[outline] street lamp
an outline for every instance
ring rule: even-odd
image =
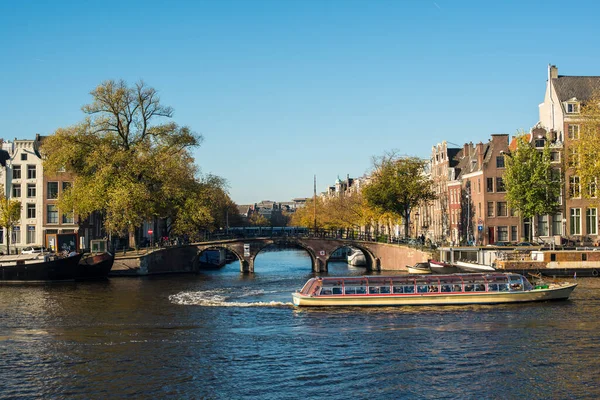
[[[419,215],[420,215],[418,211],[415,214],[416,220],[414,226],[415,224],[415,237],[417,237],[419,221]]]

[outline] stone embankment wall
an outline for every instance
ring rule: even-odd
[[[379,243],[375,245],[376,247],[376,254],[380,260],[381,270],[399,270],[406,271],[406,266],[412,266],[420,262],[425,262],[429,259],[434,258],[432,253],[427,251],[409,247],[400,246],[393,244],[381,244]]]
[[[177,248],[163,249],[152,251],[146,254],[136,254],[134,251],[127,254],[116,254],[114,263],[109,276],[135,276],[159,274],[171,273],[194,272],[198,271],[198,262],[197,249],[194,247],[186,246]]]

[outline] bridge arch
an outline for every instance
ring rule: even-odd
[[[260,246],[257,246],[256,251],[252,253],[251,264],[254,268],[256,257],[266,248],[272,246],[279,246],[305,250],[304,251],[309,255],[311,262],[311,267],[314,272],[315,268],[315,265],[318,265],[318,260],[315,251],[310,247],[300,241],[286,238],[275,238],[275,239],[265,242]]]
[[[375,256],[371,250],[359,243],[351,243],[340,243],[337,247],[333,247],[330,253],[325,261],[325,270],[329,270],[329,262],[333,253],[338,250],[345,247],[350,247],[355,248],[361,251],[365,255],[366,263],[366,271],[380,271],[381,267],[379,258]]]

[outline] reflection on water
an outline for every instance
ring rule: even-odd
[[[597,398],[600,394],[597,381],[599,341],[600,279],[580,279],[571,301],[499,306],[297,309],[290,306],[292,292],[313,276],[308,256],[300,251],[262,253],[258,256],[254,275],[240,275],[237,261],[219,270],[192,275],[159,276],[146,278],[117,278],[104,282],[0,288],[0,371],[0,397],[89,398],[128,397],[140,398],[281,399],[301,397],[306,398]],[[363,275],[365,270],[333,262],[329,275]]]

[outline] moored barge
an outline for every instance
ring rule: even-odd
[[[522,275],[509,273],[471,274],[382,276],[342,277],[322,277],[309,279],[301,290],[292,294],[294,306],[394,306],[417,305],[451,305],[515,303],[567,299],[578,284],[564,283],[554,283],[534,286]]]

